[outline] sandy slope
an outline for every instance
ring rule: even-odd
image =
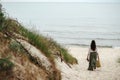
[[[98,68],[94,71],[89,71],[87,70],[88,66],[88,62],[86,61],[86,57],[88,52],[88,48],[84,48],[75,46],[69,46],[67,47],[71,54],[78,59],[78,63],[80,64],[76,65],[73,65],[72,68],[69,68],[63,61],[61,64],[60,60],[57,60],[56,62],[58,66],[59,70],[60,69],[62,73],[62,80],[120,80],[120,63],[117,63],[117,59],[120,58],[120,49],[118,48],[98,48],[98,50],[101,62],[102,67],[100,68]]]

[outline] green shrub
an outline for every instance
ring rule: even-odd
[[[12,41],[9,46],[9,48],[15,52],[24,52],[24,50],[22,46],[22,45],[15,41]]]
[[[4,71],[11,70],[13,68],[14,64],[7,58],[4,58],[0,59],[0,71]]]
[[[4,18],[5,20],[3,12],[0,11],[0,30],[1,32],[3,28]]]

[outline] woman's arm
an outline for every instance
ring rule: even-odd
[[[97,60],[99,60],[99,54],[97,49],[96,48],[97,56]]]
[[[90,52],[90,48],[87,55],[87,61],[89,61]]]
[[[97,60],[99,60],[99,53],[97,51]]]

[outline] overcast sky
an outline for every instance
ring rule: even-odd
[[[113,2],[118,3],[119,2],[120,4],[120,0],[0,0],[0,1],[5,2],[101,2],[105,3],[103,2],[107,3],[105,2],[111,3],[111,2],[115,3]]]

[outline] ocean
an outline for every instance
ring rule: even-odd
[[[120,3],[83,3],[77,2],[79,3],[73,2],[75,3],[69,2],[30,2],[4,2],[3,4],[2,2],[3,8],[3,9],[6,13],[5,12],[6,16],[8,16],[17,20],[24,25],[25,25],[25,27],[29,29],[36,30],[37,32],[49,37],[53,38],[55,41],[61,44],[70,45],[89,46],[91,42],[91,40],[95,40],[97,45],[97,46],[114,47],[120,47]]]

